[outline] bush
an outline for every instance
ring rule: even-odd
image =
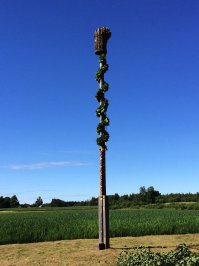
[[[180,265],[185,266],[199,266],[199,254],[198,254],[191,252],[185,244],[181,244],[174,250],[166,254],[161,254],[157,252],[151,252],[148,248],[142,247],[137,247],[133,248],[132,247],[133,251],[122,251],[122,252],[117,259],[117,266],[136,266],[140,265],[142,266],[146,266],[150,265],[151,266],[176,266]]]

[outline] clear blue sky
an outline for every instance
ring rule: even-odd
[[[101,26],[109,27],[113,33],[108,45],[108,56],[109,70],[104,78],[111,85],[107,97],[110,103],[108,113],[111,123],[108,129],[110,133],[107,156],[107,194],[121,194],[137,193],[140,186],[153,186],[162,193],[181,192],[199,192],[199,30],[199,1],[195,0],[127,0],[75,0],[71,1],[57,0],[0,0],[0,184],[0,195],[7,196],[17,195],[21,203],[33,203],[39,195],[47,203],[53,198],[60,198],[64,200],[84,200],[98,195],[99,187],[99,156],[96,141],[96,126],[98,122],[95,111],[98,105],[95,96],[98,86],[95,80],[95,73],[98,67],[98,59],[95,55],[93,37],[95,29]]]

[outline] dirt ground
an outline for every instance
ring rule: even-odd
[[[134,237],[112,238],[110,242],[112,247],[108,250],[98,251],[98,240],[94,239],[86,240],[69,240],[38,243],[23,244],[1,245],[0,248],[0,266],[26,266],[41,265],[56,266],[63,266],[67,265],[74,266],[93,265],[91,266],[100,265],[115,265],[116,258],[123,249],[141,245],[150,247],[152,251],[166,252],[174,248],[178,245],[184,243],[188,245],[192,250],[199,253],[199,234],[188,234],[184,235],[174,235],[154,236]]]

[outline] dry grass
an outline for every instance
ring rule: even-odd
[[[98,240],[69,240],[50,242],[23,244],[1,245],[0,248],[0,266],[19,266],[45,265],[53,266],[60,265],[58,266],[67,265],[73,266],[88,265],[114,265],[116,258],[123,248],[128,248],[141,245],[148,246],[153,250],[166,252],[174,248],[181,243],[186,243],[194,252],[199,252],[199,234],[189,234],[185,235],[176,235],[154,236],[134,237],[112,238],[111,241],[111,249],[101,251],[97,250]]]

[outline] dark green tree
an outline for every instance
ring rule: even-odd
[[[159,195],[160,197],[160,195],[159,191],[155,190],[153,186],[151,186],[147,188],[146,195],[147,203],[155,203],[156,201],[156,199]]]
[[[10,208],[10,198],[9,197],[5,197],[5,198],[1,196],[0,199],[0,208]]]
[[[66,206],[66,202],[62,200],[58,199],[52,199],[52,200],[50,204],[51,207],[65,207]]]
[[[15,208],[19,207],[20,204],[18,199],[16,195],[13,195],[10,199],[10,206],[11,208]]]
[[[98,203],[98,199],[94,197],[92,197],[90,201],[90,205],[92,206],[96,206]]]
[[[139,190],[140,197],[140,201],[142,202],[146,202],[147,194],[147,192],[145,186],[141,186]]]
[[[41,197],[39,196],[36,200],[34,204],[37,208],[38,207],[42,205],[43,205],[43,201]]]

